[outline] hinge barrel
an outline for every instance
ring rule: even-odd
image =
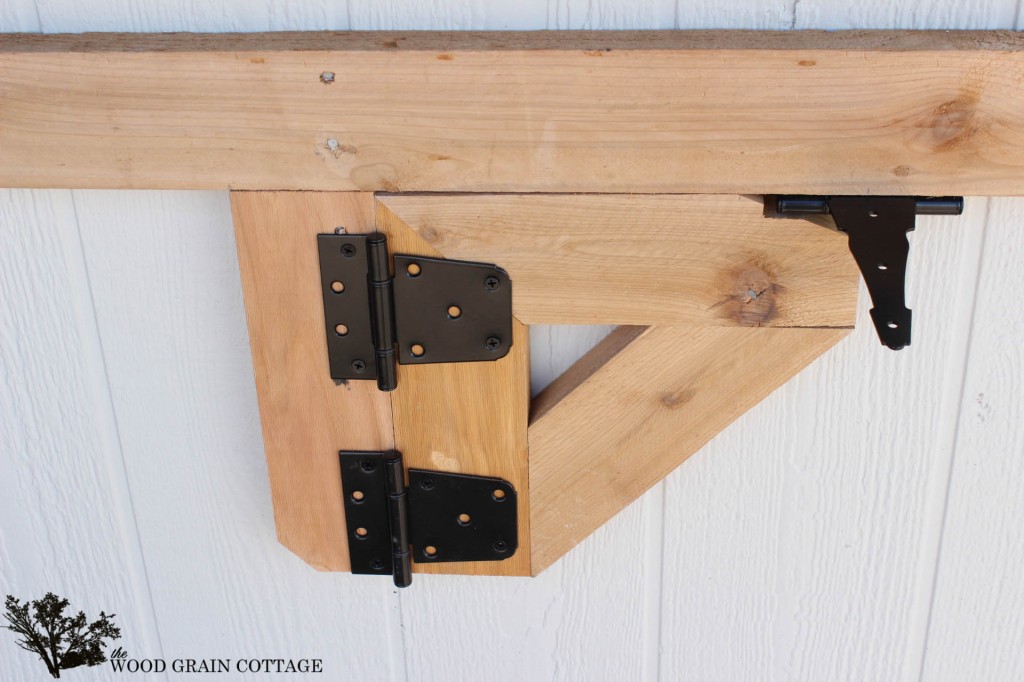
[[[803,215],[828,214],[832,213],[829,202],[829,197],[821,196],[806,196],[795,195],[775,197],[774,206],[775,214],[780,217],[797,217]],[[915,197],[915,215],[960,215],[963,210],[963,197]],[[771,212],[771,202],[766,202],[766,206]]]
[[[398,587],[408,587],[412,580],[408,509],[408,498],[405,485],[405,475],[401,453],[394,451],[389,451],[384,462],[388,500],[388,510],[391,533],[394,584]]]
[[[367,241],[369,269],[370,300],[378,388],[383,391],[393,391],[397,386],[393,287],[386,238],[382,233],[374,233]]]

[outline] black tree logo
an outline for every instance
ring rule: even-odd
[[[2,626],[20,635],[17,645],[29,652],[36,653],[43,661],[54,678],[60,678],[60,671],[82,665],[94,666],[107,661],[103,648],[104,639],[114,640],[120,638],[120,630],[111,620],[116,614],[106,614],[101,611],[97,620],[88,623],[84,612],[80,611],[75,615],[63,615],[70,602],[49,592],[42,599],[23,603],[8,594],[3,615],[10,625]]]

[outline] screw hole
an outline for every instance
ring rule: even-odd
[[[493,543],[492,547],[495,552],[500,553],[504,553],[507,551],[508,547],[506,542],[502,540],[498,540]]]
[[[422,271],[421,266],[415,263],[408,264],[406,269],[407,273],[410,277],[418,277]]]
[[[425,556],[429,558],[433,558],[437,556],[438,552],[437,547],[429,545],[424,548],[423,552]]]
[[[384,566],[384,561],[379,558],[373,558],[370,562],[370,567],[374,570],[383,570]]]
[[[354,503],[361,503],[365,500],[365,495],[362,491],[356,490],[351,494],[351,498]]]
[[[506,494],[504,490],[500,489],[496,489],[492,491],[492,498],[496,501],[502,501],[506,498]]]
[[[361,539],[365,539],[368,535],[368,530],[363,527],[359,527],[355,529],[355,534],[357,538]]]
[[[459,514],[457,518],[459,525],[464,526],[468,525],[471,521],[471,515],[464,513]]]
[[[410,348],[410,353],[415,357],[422,357],[425,353],[425,349],[422,345],[418,344],[413,344]]]
[[[349,332],[349,328],[343,324],[339,324],[335,326],[335,331],[338,336],[346,336]]]
[[[460,307],[456,305],[450,305],[447,310],[448,317],[451,319],[457,319],[462,316],[462,311]]]
[[[339,281],[335,281],[331,283],[331,288],[333,292],[339,294],[345,291],[345,284]]]
[[[320,74],[320,79],[322,83],[326,84],[330,84],[334,82],[335,78],[335,73],[330,71],[325,71]]]

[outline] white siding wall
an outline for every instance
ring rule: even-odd
[[[863,309],[857,332],[733,425],[670,477],[536,580],[423,576],[400,594],[385,581],[312,571],[275,541],[227,196],[221,192],[0,191],[0,594],[33,595],[52,588],[88,611],[115,610],[132,656],[324,657],[329,680],[717,680],[1018,681],[1024,676],[1024,338],[1024,200],[972,199],[961,219],[922,219],[914,236],[908,287],[915,318],[915,346],[898,354],[881,349]],[[247,1],[1,0],[0,31],[252,31],[292,29],[775,28],[1013,28],[1022,22],[1017,0],[881,2],[705,0],[699,3],[550,0]],[[608,329],[536,327],[532,339],[534,382],[546,384]],[[45,670],[0,633],[0,680],[48,679]],[[107,679],[103,668],[68,672],[75,680]]]

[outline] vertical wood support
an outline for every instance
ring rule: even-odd
[[[513,319],[513,346],[505,357],[493,362],[398,365],[398,387],[392,394],[396,448],[402,451],[408,467],[502,477],[512,483],[517,490],[519,519],[519,546],[515,555],[505,561],[414,565],[415,571],[424,572],[487,575],[531,575],[529,516],[530,505],[528,461],[527,423],[529,405],[529,341],[527,326]],[[443,256],[399,219],[384,204],[377,202],[377,227],[387,234],[391,252],[437,257]]]
[[[375,382],[354,381],[339,386],[329,377],[316,235],[344,226],[351,234],[374,231],[373,197],[372,193],[267,192],[232,192],[231,199],[253,361],[278,540],[318,570],[349,571],[349,560],[338,455],[339,449],[378,450],[393,447],[392,409],[389,395],[378,391]]]

